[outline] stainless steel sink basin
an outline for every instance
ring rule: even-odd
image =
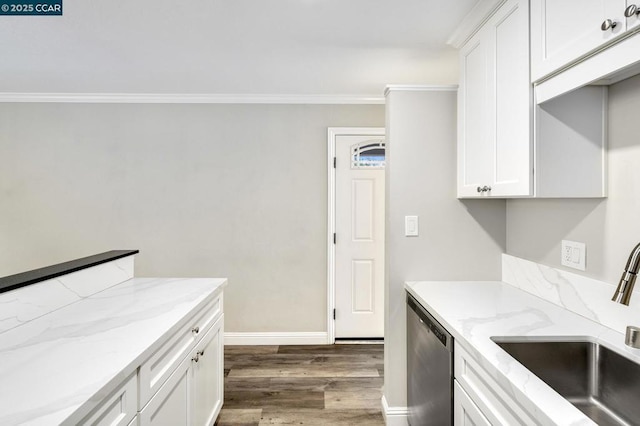
[[[640,365],[622,356],[602,345],[588,341],[526,341],[495,337],[493,341],[525,367],[601,426],[616,425],[640,425]]]

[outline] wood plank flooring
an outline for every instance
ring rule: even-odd
[[[225,387],[224,404],[216,425],[221,426],[307,425],[366,425],[371,426],[384,425],[381,407],[383,376],[383,344],[354,345],[294,346],[225,346]]]

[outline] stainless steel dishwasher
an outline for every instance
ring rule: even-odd
[[[438,426],[453,425],[453,338],[411,295],[407,294],[407,383],[408,421],[411,426]]]

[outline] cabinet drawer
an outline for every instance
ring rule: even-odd
[[[85,425],[98,426],[127,426],[134,420],[137,413],[138,400],[137,385],[137,376],[134,374],[129,378],[91,414],[79,424]]]
[[[463,389],[493,426],[538,425],[539,423],[520,407],[513,398],[506,393],[499,385],[471,356],[457,341],[454,350],[454,364],[455,378]]]
[[[222,295],[218,295],[187,320],[181,328],[175,333],[146,361],[141,365],[139,374],[140,380],[140,397],[139,408],[144,407],[190,351],[222,313]]]
[[[189,324],[189,330],[196,329],[200,330],[196,333],[196,341],[199,340],[220,316],[222,312],[222,295],[220,294],[203,308],[195,314]]]

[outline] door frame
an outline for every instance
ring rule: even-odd
[[[335,344],[335,320],[332,318],[335,307],[335,247],[334,241],[335,225],[335,212],[336,202],[335,198],[336,170],[334,166],[334,159],[336,155],[336,137],[341,136],[386,136],[386,129],[383,127],[328,127],[328,155],[327,159],[328,177],[328,194],[327,259],[327,332],[328,344]]]

